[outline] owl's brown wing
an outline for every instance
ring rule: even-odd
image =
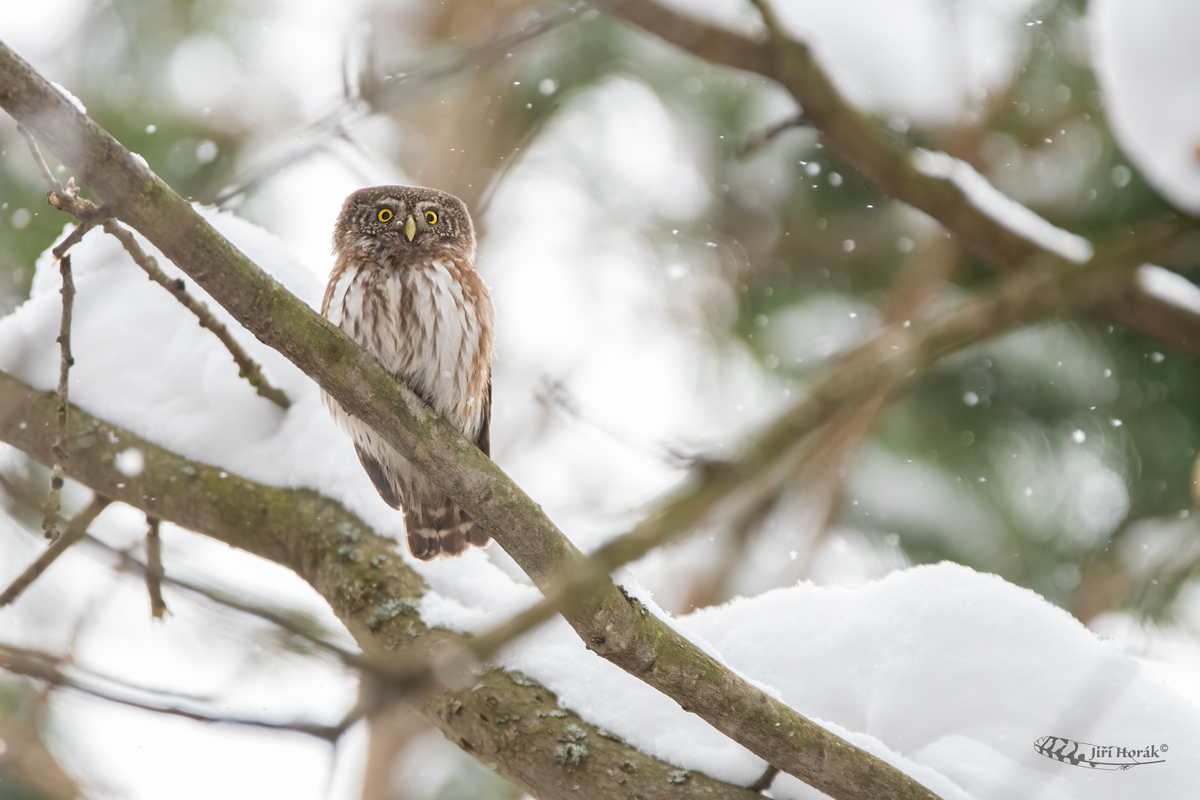
[[[400,501],[393,487],[387,478],[382,464],[363,450],[357,443],[355,449],[362,465],[383,500],[394,509],[400,510]]]
[[[475,444],[484,454],[490,456],[490,420],[492,401],[492,384],[489,376],[484,396],[483,407],[480,429],[475,438]],[[461,520],[470,524],[460,526],[460,530],[464,530],[466,543],[476,547],[485,547],[490,541],[489,535],[463,512],[459,511]]]
[[[476,446],[486,455],[490,456],[490,420],[492,401],[492,384],[489,376],[485,392],[481,422],[481,427],[475,439]]]

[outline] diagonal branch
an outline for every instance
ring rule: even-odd
[[[544,591],[552,591],[585,565],[585,559],[544,514],[501,470],[345,335],[263,273],[105,131],[71,105],[16,55],[0,44],[0,105],[55,149],[60,158],[79,173],[119,217],[134,226],[264,343],[279,350],[455,499],[498,541]],[[835,798],[933,796],[906,774],[854,747],[739,678],[606,580],[564,615],[591,649],[669,696],[769,762]],[[683,533],[717,502],[787,454],[796,443],[848,402],[869,398],[882,380],[906,380],[915,368],[974,341],[978,333],[1062,313],[1074,304],[1093,305],[1106,297],[1111,272],[1124,273],[1156,252],[1151,245],[1175,232],[1170,228],[1156,239],[1139,238],[1123,251],[1101,252],[1085,270],[1052,256],[1039,256],[1012,277],[996,295],[964,311],[969,324],[933,324],[913,343],[905,332],[893,332],[848,360],[824,388],[782,416],[733,464],[711,464],[699,470],[693,485],[640,527],[640,535],[622,545],[638,547]],[[287,539],[296,532],[288,530],[281,562],[302,573],[309,565],[296,563]]]
[[[831,147],[889,196],[904,201],[929,214],[981,253],[1008,265],[1020,263],[1040,250],[1035,244],[998,224],[970,201],[952,182],[931,177],[915,169],[908,145],[878,119],[861,111],[845,100],[807,45],[790,37],[769,14],[769,35],[761,41],[693,19],[651,0],[630,0],[599,4],[611,13],[658,37],[712,63],[756,73],[775,80],[793,95],[810,124],[826,135]]]
[[[652,0],[602,0],[594,4],[641,29],[708,62],[755,73],[774,80],[786,89],[801,107],[806,121],[825,135],[828,145],[887,196],[904,202],[932,216],[970,248],[999,265],[1012,268],[1027,264],[1030,258],[1047,252],[1030,240],[1009,229],[977,206],[955,182],[917,170],[912,147],[877,118],[859,110],[843,97],[807,45],[788,34],[773,15],[766,0],[755,0],[768,32],[761,41],[695,19]],[[1131,283],[1122,296],[1115,290],[1092,310],[1120,324],[1166,341],[1194,353],[1200,352],[1200,315],[1170,305]]]
[[[347,336],[264,273],[203,220],[193,208],[97,124],[71,104],[14,52],[0,43],[0,106],[39,137],[102,198],[117,216],[143,234],[265,344],[280,351],[323,387],[349,412],[371,427],[468,511],[544,590],[564,580],[585,558],[508,476]],[[565,616],[590,648],[673,699],[770,763],[837,798],[862,797],[929,798],[935,796],[904,773],[834,735],[730,671],[608,581]],[[720,481],[738,481],[737,472],[728,472]]]
[[[47,654],[7,644],[0,643],[0,669],[47,683],[51,686],[70,689],[96,698],[142,710],[209,723],[222,723],[280,731],[298,732],[335,743],[345,731],[344,727],[305,722],[278,723],[264,720],[215,715],[164,704],[149,703],[119,694],[73,677],[61,668],[61,661]]]
[[[97,494],[89,506],[72,519],[65,532],[52,542],[38,558],[0,594],[0,609],[12,603],[70,547],[84,537],[88,527],[101,513],[110,501]]]
[[[451,647],[463,650],[464,637],[425,626],[416,610],[426,583],[394,553],[394,541],[380,536],[336,502],[308,490],[289,490],[258,484],[223,470],[187,460],[72,406],[70,435],[77,456],[71,461],[71,477],[142,512],[202,534],[291,569],[322,595],[373,664],[401,672],[410,662]],[[624,800],[638,793],[648,800],[688,797],[739,800],[756,798],[750,791],[692,772],[682,785],[668,780],[679,768],[641,752],[559,707],[554,694],[530,679],[490,667],[463,691],[431,686],[410,699],[417,712],[449,738],[542,800],[577,798],[573,785],[588,785],[591,795],[604,800]],[[51,459],[52,431],[43,424],[55,415],[53,397],[34,390],[0,371],[0,439],[44,463]],[[131,447],[143,452],[145,467],[140,475],[127,478],[111,468],[115,456]],[[563,742],[578,741],[581,731],[590,755],[571,765],[558,762],[555,751]],[[504,720],[521,720],[520,726],[499,724]]]
[[[141,248],[135,237],[111,218],[103,223],[104,230],[118,240],[137,265],[146,272],[148,278],[171,293],[180,304],[198,318],[201,327],[208,329],[219,339],[233,358],[239,369],[239,376],[245,378],[256,390],[258,394],[286,411],[290,406],[290,402],[285,393],[271,384],[265,377],[259,364],[253,360],[224,324],[214,316],[205,303],[196,299],[188,292],[182,279],[171,280],[159,267],[156,259]]]

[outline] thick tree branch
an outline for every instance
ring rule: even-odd
[[[285,290],[206,223],[192,207],[7,47],[0,43],[0,106],[52,148],[120,217],[144,235],[264,343],[280,351],[324,388],[347,410],[375,430],[470,513],[544,590],[569,578],[585,558],[533,502],[501,470],[348,337]],[[835,798],[887,797],[928,798],[935,796],[909,776],[839,738],[743,680],[626,595],[608,580],[565,616],[590,648],[670,697],[764,759]],[[675,516],[656,518],[654,525],[673,524]],[[795,426],[788,423],[784,432],[795,435]]]
[[[394,541],[379,536],[338,503],[309,490],[286,490],[254,483],[214,467],[190,461],[72,407],[69,434],[74,454],[68,475],[97,491],[145,512],[292,569],[324,597],[371,661],[401,672],[413,661],[422,661],[464,639],[458,635],[425,626],[415,608],[427,586],[394,552]],[[668,779],[682,772],[675,766],[649,756],[558,707],[554,694],[528,678],[491,668],[466,690],[430,688],[409,699],[417,712],[451,740],[542,800],[579,797],[572,785],[587,786],[588,796],[623,800],[638,793],[648,800],[695,797],[749,800],[756,794],[693,772],[680,784]],[[56,414],[54,394],[36,391],[0,371],[0,438],[45,464],[52,460],[53,428],[45,426]],[[142,452],[145,466],[139,476],[124,476],[114,467],[117,456],[132,447]]]
[[[879,119],[856,108],[843,97],[806,44],[791,37],[771,15],[769,4],[756,2],[769,29],[762,41],[691,18],[651,0],[605,0],[595,4],[645,31],[712,63],[752,72],[779,82],[801,106],[805,120],[824,134],[829,146],[885,194],[930,214],[971,249],[1002,266],[1019,267],[1035,255],[1047,253],[1037,244],[1012,231],[975,205],[954,182],[920,172],[914,165],[913,149]],[[1132,283],[1120,299],[1115,291],[1093,310],[1128,328],[1161,338],[1192,353],[1200,353],[1200,316],[1182,309],[1172,308]],[[1166,320],[1160,312],[1170,311]]]
[[[468,510],[549,595],[581,575],[596,589],[564,612],[589,647],[671,697],[771,763],[835,797],[930,797],[915,781],[843,741],[738,678],[625,595],[606,578],[605,570],[689,529],[726,496],[767,469],[838,409],[870,397],[884,381],[907,379],[916,368],[1005,327],[1107,300],[1110,272],[1123,272],[1151,255],[1160,237],[1143,237],[1125,252],[1101,252],[1085,270],[1048,255],[1031,259],[1001,290],[921,332],[889,331],[851,357],[826,383],[762,434],[735,464],[706,466],[693,485],[634,532],[586,560],[531,501],[500,470],[352,342],[258,270],[121,146],[52,90],[17,56],[0,49],[0,103],[37,133],[58,141],[64,161],[79,169],[118,214],[135,226],[266,344],[280,350],[357,416],[373,427]]]

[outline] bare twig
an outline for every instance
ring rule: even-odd
[[[474,209],[474,217],[482,219],[486,216],[496,194],[500,187],[511,172],[521,161],[523,156],[528,152],[529,146],[544,130],[546,117],[541,117],[525,131],[508,156],[490,178]]]
[[[774,780],[779,774],[781,770],[773,765],[768,765],[764,772],[749,788],[753,791],[761,793],[770,788]]]
[[[747,545],[752,536],[759,530],[783,497],[785,485],[779,484],[765,488],[754,501],[748,504],[732,522],[722,544],[722,553],[716,568],[695,580],[682,608],[683,613],[689,613],[693,610],[708,607],[723,601],[727,596],[729,583],[734,574],[743,563],[748,550]]]
[[[807,546],[798,577],[808,578],[821,546],[828,536],[830,524],[839,508],[845,487],[844,477],[854,461],[854,454],[875,419],[891,400],[896,385],[883,386],[870,398],[830,425],[817,441],[801,469],[811,476],[812,481],[822,485],[826,496],[824,517]],[[959,261],[960,249],[954,239],[948,236],[937,236],[898,275],[884,311],[883,325],[895,327],[911,326],[911,321],[924,315],[929,304],[948,282]]]
[[[785,132],[794,128],[811,127],[811,122],[801,113],[774,124],[761,132],[747,138],[738,151],[738,157],[743,158],[748,157]]]
[[[776,81],[792,95],[814,127],[824,134],[829,146],[885,194],[929,214],[957,236],[961,243],[998,265],[1015,269],[1043,248],[1022,234],[1013,231],[972,202],[954,182],[920,172],[914,165],[912,148],[882,121],[854,107],[840,93],[807,44],[792,37],[771,12],[766,2],[756,2],[767,29],[767,37],[755,38],[701,21],[655,0],[592,0],[593,4],[662,39],[712,63],[752,72]],[[1194,353],[1200,352],[1200,314],[1172,306],[1131,281],[1124,292],[1112,292],[1094,302],[1092,309],[1112,321],[1160,338]]]
[[[0,643],[0,667],[12,673],[43,681],[52,686],[68,689],[114,703],[166,715],[180,717],[201,722],[230,724],[279,731],[287,731],[301,733],[335,743],[347,729],[341,724],[332,726],[300,721],[284,723],[211,714],[168,705],[149,703],[88,684],[66,673],[62,668],[63,661],[44,653]]]
[[[459,635],[426,626],[415,609],[427,586],[395,552],[395,541],[380,536],[337,503],[312,491],[266,486],[180,456],[76,408],[72,410],[72,429],[90,434],[79,441],[71,477],[130,506],[291,569],[318,591],[363,649],[366,657],[385,665],[397,665],[422,652],[440,650]],[[420,716],[464,748],[496,765],[497,772],[544,800],[574,800],[578,795],[554,751],[584,731],[591,755],[570,774],[601,800],[620,800],[636,793],[650,800],[668,800],[687,794],[720,800],[751,800],[753,792],[693,772],[681,788],[668,779],[680,769],[619,741],[560,705],[556,695],[535,681],[494,667],[483,667],[463,689],[437,683],[408,699]],[[0,371],[0,438],[45,463],[51,462],[53,400]],[[147,468],[135,483],[111,468],[113,459],[131,446],[144,451]],[[496,725],[496,718],[536,720],[535,726]],[[250,526],[240,510],[270,508]]]
[[[53,88],[5,46],[0,47],[0,104],[40,136],[59,137],[58,156],[88,177],[89,184],[264,343],[277,348],[461,505],[511,554],[542,590],[550,592],[582,562],[605,566],[580,554],[535,503],[482,453],[345,335],[267,277],[199,217],[195,210],[95,124],[87,126],[60,103],[62,114],[35,113],[55,100]],[[930,797],[916,781],[835,736],[736,675],[604,579],[596,591],[568,612],[568,619],[589,648],[678,701],[753,752],[834,797],[893,792],[902,797]],[[1151,249],[1143,237],[1130,237],[1137,252],[1100,251],[1086,270],[1042,254],[1030,270],[949,322],[918,332],[895,332],[850,359],[838,378],[780,417],[735,464],[705,466],[667,508],[650,518],[625,550],[603,552],[603,557],[622,557],[652,541],[683,534],[719,500],[772,467],[805,436],[850,401],[871,395],[882,383],[999,330],[1054,315],[1094,302],[1108,287],[1106,272],[1125,270],[1144,262]],[[281,553],[285,563],[299,569],[294,547]],[[118,497],[143,505],[136,495],[118,487]],[[95,476],[101,486],[111,486],[111,477]],[[671,658],[658,658],[662,647],[671,647]],[[1170,234],[1180,226],[1165,224]]]
[[[147,274],[150,279],[169,291],[180,303],[197,317],[201,326],[213,332],[231,354],[239,369],[239,374],[255,387],[257,393],[286,411],[291,405],[285,393],[268,382],[259,364],[250,357],[229,331],[227,327],[214,316],[205,303],[194,298],[186,289],[183,279],[170,279],[158,265],[157,260],[142,249],[133,235],[114,220],[108,219],[103,224],[104,230],[118,239],[132,258]]]
[[[697,458],[686,453],[683,448],[674,444],[650,441],[639,437],[636,433],[621,428],[610,420],[604,420],[598,415],[582,407],[576,398],[560,380],[544,376],[541,387],[534,393],[534,399],[549,411],[558,411],[580,426],[592,429],[619,444],[677,469],[685,469],[694,465]]]
[[[111,501],[96,494],[89,506],[72,519],[65,532],[54,541],[0,596],[0,608],[10,604],[58,558],[65,550],[82,538],[88,527]]]
[[[352,92],[345,102],[325,117],[309,126],[298,138],[308,139],[301,145],[255,168],[237,182],[221,190],[215,198],[222,205],[237,195],[252,191],[279,172],[327,149],[332,140],[343,136],[360,121],[371,115],[393,109],[418,92],[473,70],[481,70],[486,66],[503,60],[516,49],[561,26],[579,19],[579,9],[569,5],[519,28],[469,49],[441,64],[423,69],[386,75],[382,78],[366,75],[359,75],[357,92]]]
[[[162,584],[164,576],[164,571],[161,558],[162,554],[162,542],[160,534],[160,521],[157,517],[147,516],[148,528],[145,541],[146,559],[145,577],[148,594],[150,599],[152,616],[154,620],[162,620],[168,609],[162,595]]]
[[[67,421],[69,405],[69,371],[73,363],[70,341],[72,314],[75,291],[72,275],[70,255],[64,255],[60,260],[62,308],[60,331],[57,341],[60,346],[60,369],[58,387],[58,407],[57,434],[54,446],[55,461],[52,469],[49,492],[44,508],[42,527],[48,539],[54,540],[59,538],[56,521],[60,506],[60,496],[64,481],[66,463],[69,457],[67,438]]]
[[[64,278],[64,333],[60,334],[60,342],[66,341],[65,350],[69,351],[69,330],[70,302],[67,288],[73,301],[74,287],[70,282],[70,264],[66,251],[75,244],[94,226],[102,223],[105,231],[117,238],[136,263],[147,273],[148,277],[171,292],[179,302],[199,319],[201,326],[210,329],[230,352],[239,369],[239,374],[254,386],[258,394],[286,410],[291,406],[285,392],[271,385],[258,365],[232,336],[224,324],[215,318],[205,304],[195,299],[187,292],[183,280],[170,280],[158,265],[156,260],[142,249],[133,236],[116,222],[106,211],[80,195],[80,190],[72,177],[65,187],[54,179],[31,133],[19,125],[19,129],[27,141],[31,154],[51,188],[47,196],[50,204],[75,216],[80,222],[69,236],[53,249],[53,253],[62,263]],[[58,510],[58,496],[54,482],[56,477],[60,489],[63,471],[56,461],[50,496],[47,500],[44,526],[48,538],[57,538],[53,520]],[[60,393],[65,408],[66,376],[65,367],[60,379]]]
[[[55,207],[73,214],[81,221],[66,239],[54,248],[53,253],[60,263],[62,308],[60,331],[57,341],[60,346],[60,372],[58,386],[59,406],[56,441],[54,447],[55,460],[52,468],[49,492],[44,505],[42,525],[46,538],[56,540],[60,535],[56,523],[61,506],[61,494],[69,452],[66,436],[69,401],[69,371],[74,362],[70,345],[71,323],[75,294],[70,257],[66,252],[95,224],[97,209],[93,203],[79,197],[79,190],[72,177],[65,188],[52,174],[33,135],[23,126],[18,123],[18,130],[25,139],[32,157],[50,188],[47,194],[47,201]]]
[[[63,188],[61,184],[53,175],[40,151],[36,141],[28,130],[22,125],[18,124],[18,130],[25,139],[30,151],[31,155],[38,167],[43,177],[50,186],[52,192],[62,192]]]
[[[301,620],[299,615],[282,610],[275,610],[260,604],[240,599],[225,592],[164,574],[159,575],[160,583],[241,612],[263,619],[309,642],[317,648],[329,653],[348,666],[359,669],[373,671],[381,669],[359,655],[337,645],[318,632],[314,624]],[[149,583],[152,569],[151,564],[141,562],[128,552],[115,548],[99,539],[88,535],[84,542],[117,558],[120,569],[127,573],[144,576]]]

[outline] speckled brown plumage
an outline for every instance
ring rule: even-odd
[[[334,231],[333,249],[337,259],[322,302],[322,313],[375,356],[384,365],[487,454],[490,446],[491,374],[494,318],[488,291],[473,266],[476,244],[470,216],[462,201],[446,193],[422,187],[382,186],[359,190],[346,199]],[[334,399],[323,393],[324,402],[337,422],[350,434],[361,462],[385,503],[404,511],[409,549],[418,559],[429,560],[442,554],[458,555],[470,545],[484,546],[490,540],[454,502],[368,427],[344,411]]]

